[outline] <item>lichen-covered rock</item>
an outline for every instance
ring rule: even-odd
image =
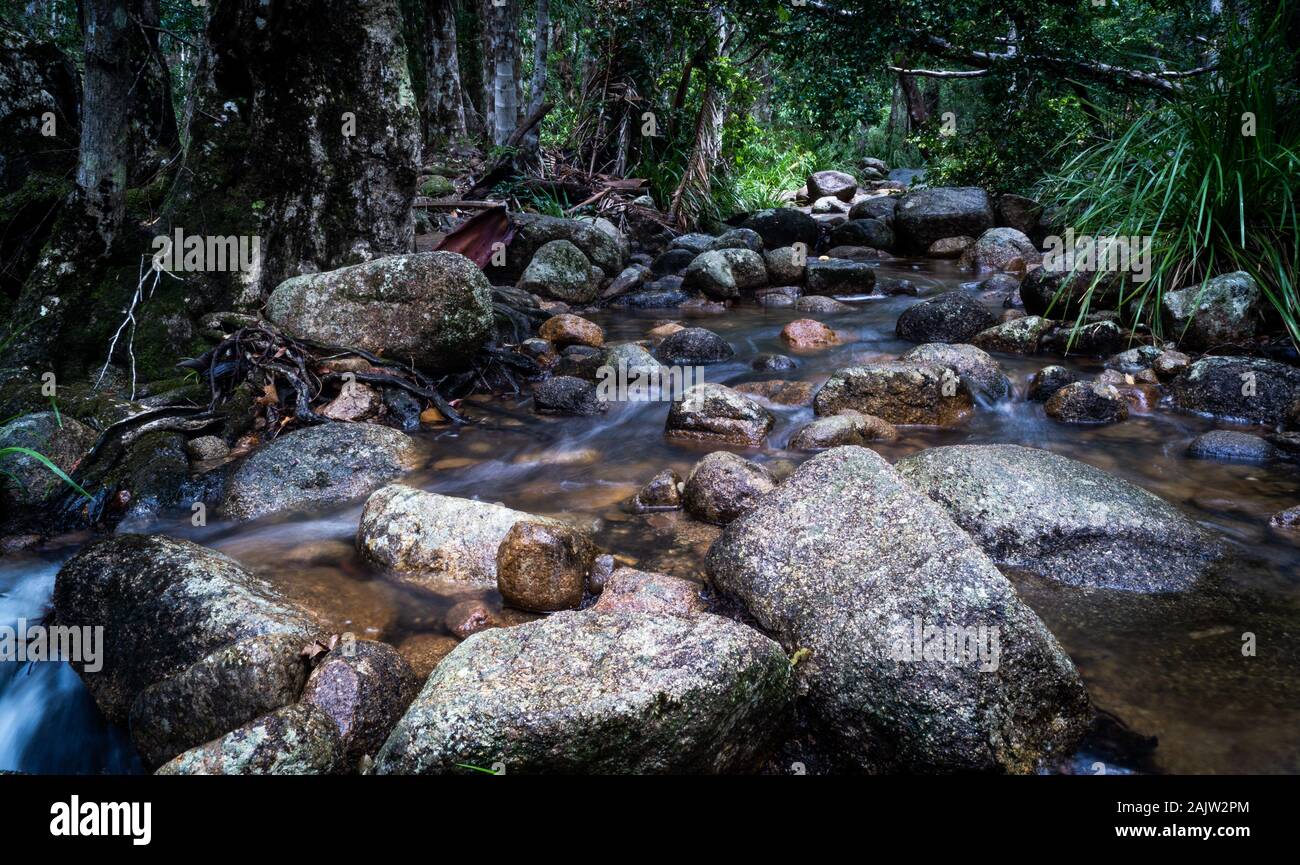
[[[384,643],[364,640],[340,643],[312,672],[301,697],[301,704],[319,707],[336,725],[346,767],[353,770],[364,756],[376,754],[414,697],[419,687],[415,675],[407,661],[392,647]]]
[[[537,521],[539,517],[494,504],[422,491],[405,485],[394,484],[377,491],[367,501],[361,515],[357,535],[357,549],[366,561],[409,582],[437,586],[448,581],[493,586],[497,583],[496,555],[501,543],[516,522]]]
[[[808,260],[806,268],[806,292],[810,295],[847,295],[870,294],[876,286],[875,268],[867,262],[834,258]]]
[[[273,633],[250,637],[220,649],[177,674],[150,685],[137,696],[130,709],[130,730],[133,743],[146,765],[155,768],[190,749],[213,740],[234,729],[297,700],[307,679],[308,669],[302,652],[308,637],[293,633]]]
[[[883,459],[865,448],[843,447],[823,453],[804,464],[748,514],[726,527],[706,559],[714,587],[740,601],[751,616],[790,651],[807,650],[795,670],[802,696],[800,707],[812,737],[806,749],[828,770],[933,772],[969,770],[1031,772],[1046,755],[1069,753],[1089,723],[1089,700],[1076,671],[1054,638],[988,558],[939,506],[914,489]],[[920,652],[918,630],[973,632],[984,627],[983,661],[972,652]]]
[[[1222,346],[1250,344],[1254,339],[1262,310],[1262,293],[1252,277],[1243,270],[1208,279],[1206,283],[1163,294],[1161,300],[1165,331],[1167,336],[1177,341],[1183,349],[1204,350]]]
[[[978,394],[994,400],[1002,399],[1010,396],[1010,383],[999,364],[983,350],[968,344],[930,343],[915,347],[900,357],[900,362],[937,365],[946,367],[954,371],[972,394]]]
[[[160,768],[157,775],[318,775],[333,774],[341,768],[344,752],[335,723],[320,707],[308,704],[293,704],[266,715],[213,741],[182,754]]]
[[[628,254],[628,241],[618,232],[608,230],[588,221],[533,214],[513,214],[511,218],[519,228],[508,248],[506,273],[510,281],[517,278],[534,259],[537,252],[548,243],[562,239],[578,248],[589,261],[608,275],[618,274],[623,270]]]
[[[767,250],[792,246],[796,243],[803,243],[810,254],[817,242],[819,231],[817,222],[814,218],[793,208],[779,208],[760,211],[749,216],[741,226],[758,232]]]
[[[133,700],[148,686],[179,673],[222,648],[257,635],[287,634],[307,640],[316,632],[317,623],[309,613],[281,599],[271,586],[222,554],[193,543],[157,535],[120,534],[92,541],[60,569],[53,592],[56,623],[70,627],[103,626],[102,669],[86,670],[86,664],[74,664],[99,707],[112,722],[126,722]]]
[[[725,248],[705,252],[695,258],[683,274],[683,288],[690,290],[697,290],[709,297],[719,300],[740,297],[743,292],[762,287],[768,284],[768,272],[763,258],[759,253],[747,248]]]
[[[521,521],[515,524],[502,540],[496,555],[497,588],[505,602],[516,609],[535,612],[549,612],[577,608],[582,602],[586,578],[593,565],[598,550],[588,533],[571,527],[550,522]]]
[[[81,460],[97,441],[98,433],[71,417],[56,416],[54,412],[40,412],[19,417],[0,426],[0,448],[21,447],[40,453],[69,475],[77,468]],[[44,502],[70,487],[35,457],[20,453],[10,453],[0,458],[0,485],[3,489],[3,497],[18,505],[34,505]]]
[[[907,193],[897,203],[894,219],[894,228],[901,244],[915,252],[924,252],[935,240],[965,235],[977,238],[994,225],[994,213],[991,200],[984,190],[972,187],[938,187]]]
[[[1101,356],[1111,354],[1132,341],[1131,335],[1114,321],[1102,320],[1088,322],[1081,325],[1070,325],[1058,327],[1051,330],[1042,338],[1040,347],[1067,355],[1082,355]]]
[[[1172,382],[1171,387],[1174,403],[1184,410],[1229,419],[1271,424],[1279,424],[1286,420],[1288,411],[1300,396],[1300,368],[1261,358],[1209,356],[1195,362]]]
[[[597,298],[599,282],[591,263],[580,248],[566,240],[554,240],[542,246],[535,254],[520,278],[517,286],[520,290],[570,303],[590,303]]]
[[[753,446],[760,445],[776,422],[771,413],[753,400],[734,390],[721,385],[706,383],[691,387],[671,406],[666,423],[665,436],[672,438]]]
[[[988,229],[969,247],[963,251],[960,263],[962,267],[982,271],[989,270],[1025,272],[1030,264],[1039,264],[1042,256],[1028,237],[1017,229],[1006,227]]]
[[[1039,352],[1043,340],[1055,326],[1055,321],[1033,315],[1028,315],[998,324],[980,332],[970,339],[970,343],[985,351],[1027,355]]]
[[[775,483],[769,471],[762,466],[724,450],[706,456],[693,467],[685,483],[683,501],[685,510],[698,519],[718,525],[725,525],[751,509],[762,496],[774,488]]]
[[[700,594],[701,584],[692,581],[663,574],[647,572],[620,566],[605,580],[599,599],[590,609],[594,612],[626,612],[659,613],[690,617],[706,611],[707,606]]]
[[[763,258],[768,271],[768,281],[775,286],[792,286],[804,282],[809,253],[808,249],[801,252],[793,247],[783,247],[765,252]]]
[[[435,252],[385,257],[323,273],[312,273],[287,279],[272,292],[264,310],[268,319],[294,336],[326,344],[361,349],[435,370],[460,367],[479,350],[492,333],[493,317],[489,281],[472,261],[453,252]]]
[[[947,292],[919,302],[911,306],[900,315],[895,328],[900,339],[918,343],[967,343],[977,334],[996,325],[997,320],[987,308],[972,296],[960,290]]]
[[[692,617],[662,614],[587,611],[560,613],[538,622],[481,633],[464,642],[440,663],[379,754],[375,768],[377,774],[426,774],[465,773],[502,763],[508,774],[563,773],[630,774],[732,772],[755,768],[781,733],[793,698],[790,663],[779,645],[750,628],[707,613]]]
[[[793,450],[822,450],[845,445],[863,445],[875,441],[892,441],[897,439],[899,433],[892,425],[882,419],[850,409],[842,409],[837,414],[827,417],[818,418],[801,429],[790,440],[788,447]]]
[[[1046,400],[1045,409],[1048,416],[1063,423],[1092,424],[1105,424],[1126,420],[1129,414],[1128,404],[1123,394],[1113,385],[1097,381],[1076,381],[1058,389]]]
[[[814,399],[814,409],[818,415],[834,415],[847,408],[878,417],[892,424],[949,426],[962,420],[974,408],[971,393],[956,374],[947,367],[928,364],[888,362],[838,370],[825,384]]]
[[[1217,539],[1174,507],[1153,494],[1092,466],[1046,451],[1014,445],[965,445],[928,449],[898,462],[897,470],[908,482],[938,503],[997,563],[1030,570],[1068,585],[1150,592],[1175,591],[1189,588],[1221,552]]]
[[[335,422],[301,429],[283,436],[255,451],[231,475],[219,508],[221,514],[232,519],[249,520],[273,514],[340,503],[361,497],[415,468],[419,459],[415,440],[400,431],[375,425]]]

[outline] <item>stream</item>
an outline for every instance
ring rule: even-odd
[[[1041,404],[1024,399],[1028,375],[1051,362],[1095,375],[1101,360],[999,356],[1016,392],[1012,399],[981,406],[972,419],[953,430],[902,428],[897,442],[872,445],[891,462],[927,447],[964,443],[1014,443],[1047,449],[1107,470],[1170,501],[1228,540],[1238,555],[1201,589],[1181,596],[1146,596],[1107,590],[1082,590],[1011,572],[1013,583],[1069,652],[1106,722],[1071,759],[1046,772],[1300,773],[1300,539],[1290,540],[1268,529],[1270,515],[1300,502],[1300,467],[1285,462],[1263,467],[1188,459],[1184,447],[1198,433],[1227,425],[1161,408],[1108,427],[1066,426],[1047,419]],[[591,529],[604,549],[635,561],[639,567],[697,579],[713,531],[672,512],[633,517],[620,506],[661,469],[671,466],[684,476],[696,460],[714,448],[666,442],[662,434],[668,406],[662,402],[612,404],[604,418],[550,418],[533,415],[528,399],[466,400],[466,412],[483,425],[416,433],[429,452],[426,466],[405,481],[438,493],[500,502],[523,511],[563,517]],[[352,546],[361,503],[291,518],[192,527],[188,510],[145,528],[212,546],[245,564],[325,616],[333,630],[391,642],[407,655],[448,645],[445,614],[456,601],[475,596],[501,609],[494,590],[442,595],[389,582],[360,563]],[[893,334],[897,316],[915,297],[858,298],[851,313],[823,316],[748,305],[687,321],[719,332],[737,351],[733,360],[705,367],[705,380],[726,384],[779,378],[820,383],[836,369],[910,349]],[[67,664],[0,664],[0,770],[46,773],[142,772],[125,731],[108,726]],[[36,620],[47,611],[57,568],[87,537],[61,537],[36,550],[0,559],[0,626]],[[812,418],[812,408],[768,405],[778,419],[764,450],[737,451],[782,475],[811,455],[783,450],[793,433]],[[971,280],[948,262],[893,260],[880,263],[879,276],[909,279],[927,296]],[[658,322],[682,317],[674,310],[611,310],[588,316],[605,328],[607,344],[640,339]],[[814,317],[852,338],[836,348],[797,356],[778,338],[784,323]],[[799,357],[797,370],[758,374],[750,363],[761,352]],[[1242,656],[1243,634],[1255,634],[1257,654]]]

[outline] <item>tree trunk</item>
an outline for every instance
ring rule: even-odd
[[[481,0],[481,25],[483,30],[484,106],[484,118],[489,139],[495,145],[502,145],[520,122],[518,58],[519,49],[518,30],[518,0]]]
[[[544,103],[547,80],[547,69],[550,33],[549,0],[536,0],[537,5],[534,44],[534,63],[533,76],[530,87],[529,112],[535,111]]]
[[[426,69],[426,115],[427,119],[426,140],[431,143],[441,142],[451,138],[464,136],[467,131],[457,46],[456,13],[454,0],[426,0],[426,34],[427,38]]]
[[[209,49],[200,69],[200,92],[188,162],[194,182],[175,222],[189,234],[260,237],[261,261],[245,272],[203,274],[222,283],[224,302],[241,309],[255,308],[284,278],[411,251],[414,235],[412,208],[421,147],[419,117],[410,85],[398,0],[339,3],[322,0],[280,0],[268,22],[262,0],[216,0],[207,29]]]
[[[76,180],[89,217],[107,253],[119,231],[124,213],[125,193],[128,186],[146,181],[174,153],[178,139],[171,101],[169,74],[156,40],[158,19],[157,0],[83,0],[78,11],[84,40],[85,73],[83,83],[81,136]]]

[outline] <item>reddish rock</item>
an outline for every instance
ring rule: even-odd
[[[812,319],[800,319],[791,322],[785,326],[781,332],[781,339],[796,350],[817,350],[838,345],[840,341],[834,330],[820,322]]]

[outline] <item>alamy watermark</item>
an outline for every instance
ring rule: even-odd
[[[1146,283],[1151,277],[1151,236],[1098,236],[1084,235],[1076,237],[1073,228],[1066,230],[1064,237],[1053,235],[1045,238],[1044,247],[1043,266],[1046,270],[1061,272],[1116,272],[1131,273],[1133,282]]]
[[[98,673],[102,668],[104,626],[55,626],[29,625],[26,619],[19,618],[16,626],[0,625],[0,662],[74,662],[82,665],[83,673]]]
[[[697,386],[704,384],[704,368],[700,366],[629,366],[626,360],[622,360],[616,365],[603,365],[596,370],[597,398],[607,402],[682,402],[685,408],[696,410],[702,407],[703,389]]]
[[[172,236],[164,235],[155,236],[152,242],[153,252],[153,269],[171,272],[249,272],[260,263],[260,236],[229,235],[223,236],[186,235],[183,229],[177,227]]]
[[[924,662],[941,663],[957,666],[976,666],[980,672],[996,672],[1000,664],[1000,630],[998,626],[983,625],[973,626],[938,623],[929,621],[918,615],[908,620],[898,619],[890,626],[888,637],[888,658],[901,662]]]

